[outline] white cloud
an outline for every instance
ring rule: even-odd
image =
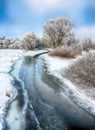
[[[52,12],[53,11],[55,11],[57,13],[58,10],[61,10],[64,15],[65,13],[69,15],[67,16],[75,20],[76,19],[80,18],[82,14],[82,13],[84,10],[84,8],[86,4],[87,0],[28,0],[24,2],[26,3],[24,4],[28,5],[29,8],[33,10],[32,11],[38,15],[46,15],[48,12],[48,14]]]
[[[82,1],[84,0],[75,1],[77,0],[27,0],[26,3],[28,6],[29,6],[33,9],[37,11],[47,10],[48,11],[56,9],[60,8],[58,9],[62,8],[64,10],[72,10],[73,11],[74,10],[75,12],[75,9],[77,13],[79,9],[80,10],[81,10],[85,4],[86,0]]]
[[[85,26],[75,29],[76,35],[81,39],[87,38],[91,38],[91,39],[95,40],[95,25],[93,26]]]
[[[42,11],[46,9],[46,10],[49,9],[52,10],[50,9],[54,10],[52,9],[56,8],[60,6],[60,1],[63,1],[61,0],[27,0],[26,3],[31,7],[33,7],[31,8],[37,11]],[[48,11],[49,11],[50,10],[48,10]]]

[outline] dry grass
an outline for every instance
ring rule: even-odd
[[[67,58],[75,58],[82,53],[82,50],[80,45],[73,45],[75,46],[70,46],[58,47],[55,49],[51,51],[50,51],[49,55],[51,56],[55,56]]]
[[[71,81],[73,83],[80,89],[86,90],[85,91],[89,97],[90,94],[90,97],[93,93],[93,96],[91,96],[95,98],[95,53],[93,52],[94,53],[89,53],[85,56],[81,58],[77,61],[75,62],[77,63],[72,64],[69,69],[67,69],[63,75],[65,77]]]

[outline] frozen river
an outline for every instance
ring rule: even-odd
[[[17,90],[18,94],[14,101],[10,104],[5,118],[5,122],[6,124],[4,129],[7,130],[66,130],[70,129],[72,130],[74,129],[79,130],[77,129],[86,130],[95,130],[95,112],[92,106],[93,104],[92,102],[90,105],[90,101],[86,99],[81,97],[72,87],[71,88],[69,83],[69,86],[63,77],[63,79],[56,73],[52,73],[48,72],[48,67],[41,56],[26,56],[21,59],[20,59],[14,64],[12,69],[11,74],[14,78],[14,84],[13,84]]]

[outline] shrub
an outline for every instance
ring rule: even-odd
[[[81,91],[81,89],[86,90],[87,94],[89,95],[90,92],[92,88],[95,88],[95,52],[87,54],[81,58],[69,67],[69,69],[65,70],[65,73],[64,71],[63,76],[72,81],[72,83],[74,83]],[[95,90],[93,91],[95,92]],[[95,93],[94,94],[95,97]]]
[[[16,41],[15,39],[9,47],[9,49],[21,49],[20,45],[21,47],[21,44],[20,40],[17,39]]]
[[[58,48],[51,50],[53,51],[50,51],[49,55],[52,56],[57,56],[67,58],[75,58],[82,53],[82,50],[80,45],[73,45],[75,46],[71,46],[57,47]]]
[[[43,49],[47,47],[48,46],[44,43],[46,42],[42,42],[44,41],[40,38],[38,38],[35,43],[35,48],[33,49],[39,49],[37,50],[42,49]]]
[[[83,50],[87,52],[91,50],[95,50],[95,42],[90,39],[86,39],[82,42],[83,46]]]
[[[3,42],[3,48],[8,49],[11,44],[11,41],[8,39],[4,39]]]
[[[38,38],[35,34],[34,32],[30,33],[29,33],[24,36],[21,41],[21,48],[27,50],[41,49],[45,48],[46,46],[42,39]]]

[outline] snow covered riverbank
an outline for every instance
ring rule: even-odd
[[[60,72],[64,70],[70,66],[68,65],[70,65],[75,61],[77,60],[75,59],[69,59],[69,60],[65,58],[55,57],[49,56],[46,54],[42,56],[45,60],[45,61],[49,68],[49,71],[53,71]]]
[[[13,79],[8,73],[10,71],[11,67],[15,60],[16,60],[23,55],[24,52],[19,50],[20,51],[16,50],[10,50],[12,51],[8,50],[0,50],[0,130],[2,129],[3,117],[5,113],[6,103],[10,101],[10,100],[14,98],[14,92],[16,95],[16,90],[13,88],[11,83]]]
[[[11,75],[10,77],[9,71],[11,70],[11,67],[16,60],[25,55],[30,55],[32,56],[40,52],[44,52],[42,51],[31,51],[15,50],[11,50],[4,49],[0,50],[0,130],[2,130],[3,119],[5,112],[6,104],[14,98],[15,95],[16,97],[16,93],[17,93],[15,89],[12,85],[12,83],[11,85],[13,79]]]
[[[67,68],[68,70],[68,68],[71,64],[75,62],[80,58],[83,56],[79,56],[75,59],[69,59],[54,57],[49,56],[45,55],[41,56],[44,58],[45,62],[48,67],[48,73],[50,73],[50,74],[55,76],[63,82],[63,85],[64,83],[67,87],[66,89],[70,90],[71,93],[68,92],[70,91],[65,90],[67,91],[67,95],[70,96],[74,97],[73,98],[72,100],[81,107],[90,113],[95,116],[95,101],[86,96],[85,93],[80,93],[82,92],[78,90],[77,86],[76,86],[69,80],[65,78],[61,75]]]

